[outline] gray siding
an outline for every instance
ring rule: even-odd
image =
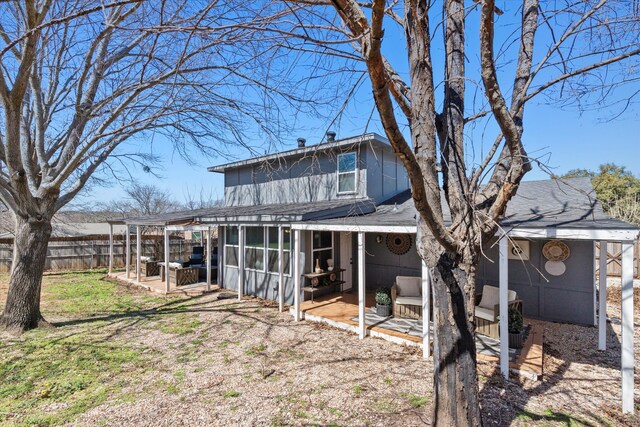
[[[593,241],[565,241],[571,250],[571,256],[565,261],[566,271],[562,276],[552,276],[545,272],[544,265],[547,260],[542,254],[542,247],[548,240],[531,240],[530,245],[530,260],[526,261],[516,260],[509,260],[509,288],[515,290],[523,301],[523,308],[525,316],[547,320],[592,325],[594,321],[594,290]],[[483,260],[480,265],[478,280],[478,293],[484,284],[497,285],[499,277],[498,250],[496,246],[485,250],[485,255],[494,262]]]
[[[412,245],[409,251],[403,255],[396,255],[389,251],[386,245],[386,234],[380,234],[383,239],[382,243],[377,243],[376,240],[377,233],[367,233],[365,236],[365,245],[366,259],[365,263],[366,285],[367,289],[374,290],[380,287],[391,287],[395,281],[397,275],[420,277],[422,273],[421,266],[421,261],[417,253],[415,246],[415,236],[411,235]],[[357,265],[357,246],[354,241],[354,265]],[[357,277],[354,282],[356,285]]]
[[[364,149],[359,153],[359,168],[357,190],[355,194],[337,195],[337,152],[317,153],[313,156],[299,159],[284,159],[278,164],[264,164],[229,170],[225,174],[225,205],[230,206],[242,206],[264,204],[291,203],[299,203],[341,199],[362,198],[366,197],[367,181],[367,174],[365,169],[367,153]]]
[[[407,173],[402,163],[396,156],[390,147],[374,146],[367,146],[366,166],[367,180],[367,196],[377,202],[382,202],[409,188]]]

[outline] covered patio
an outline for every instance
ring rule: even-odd
[[[216,282],[219,281],[217,260],[213,244],[212,230],[217,229],[217,225],[200,223],[199,216],[210,210],[177,212],[151,216],[131,218],[120,221],[110,221],[109,239],[109,266],[108,273],[109,277],[162,294],[182,293],[190,294],[208,292],[219,289]],[[189,260],[171,259],[170,238],[171,234],[180,232],[199,233],[202,251],[201,264],[189,266]],[[127,229],[126,236],[126,244],[125,267],[124,272],[114,272],[113,267],[113,224],[125,224]],[[143,230],[145,227],[163,231],[163,242],[162,259],[150,259],[142,255]],[[131,263],[131,229],[135,229],[136,253],[134,264]],[[205,271],[205,277],[201,274],[200,269]]]

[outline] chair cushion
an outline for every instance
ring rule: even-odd
[[[170,268],[181,268],[183,267],[182,263],[176,262],[170,262],[169,265]]]
[[[499,288],[494,286],[485,285],[482,290],[482,297],[480,302],[478,306],[486,308],[490,308],[492,310],[495,305],[499,304]],[[508,290],[508,302],[512,302],[517,299],[517,295],[516,291],[512,290]]]
[[[497,321],[497,317],[494,315],[494,311],[492,307],[491,309],[478,306],[476,306],[475,309],[475,316],[489,321],[493,322]]]
[[[397,295],[405,297],[421,297],[421,277],[401,276],[397,276],[396,281]]]
[[[395,302],[396,304],[401,305],[407,305],[422,306],[422,298],[420,297],[415,297],[397,296]]]

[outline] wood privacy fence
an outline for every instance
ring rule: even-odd
[[[45,270],[55,271],[66,270],[84,270],[96,268],[107,268],[109,264],[109,235],[99,235],[97,236],[62,237],[54,237],[50,239],[45,266]],[[158,259],[164,259],[164,236],[142,236],[142,256],[152,256]],[[192,247],[201,245],[199,241],[170,238],[170,259],[188,259],[192,252]],[[0,239],[0,272],[6,272],[10,270],[13,256],[13,239]],[[114,268],[124,268],[126,255],[126,241],[124,235],[114,235]],[[135,267],[136,253],[136,236],[131,235],[131,265]],[[216,242],[212,240],[212,247],[217,246]]]
[[[607,242],[607,276],[620,277],[621,275],[621,269],[622,247],[620,242]],[[633,262],[634,274],[634,278],[640,278],[640,246],[638,240],[634,244],[634,257]],[[600,242],[596,242],[596,271],[599,271],[600,247]]]

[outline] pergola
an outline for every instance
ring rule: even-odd
[[[606,351],[606,314],[607,242],[622,242],[622,343],[621,362],[622,384],[622,405],[623,413],[634,413],[634,334],[633,330],[634,318],[633,295],[633,243],[638,237],[639,232],[637,228],[584,228],[568,227],[528,228],[519,226],[511,228],[505,227],[498,239],[499,255],[500,337],[508,337],[508,300],[509,278],[508,243],[510,238],[584,240],[600,241],[600,290],[597,303],[599,314],[597,321],[599,331],[598,350]],[[396,226],[385,224],[384,217],[380,216],[381,224],[375,225],[375,213],[373,219],[351,218],[352,224],[347,224],[345,220],[329,221],[325,224],[319,223],[299,223],[291,225],[294,235],[293,241],[294,277],[294,321],[301,320],[300,302],[301,288],[300,253],[300,231],[324,231],[357,233],[358,264],[357,269],[358,284],[359,320],[358,330],[360,339],[364,339],[367,334],[365,319],[365,293],[366,287],[365,264],[365,233],[396,233],[417,234],[416,225]],[[423,319],[429,319],[431,303],[431,285],[428,268],[422,261],[422,297]],[[506,379],[509,375],[509,352],[507,339],[500,339],[500,371]],[[429,321],[423,321],[423,358],[430,358],[431,329]],[[596,261],[594,252],[594,271]],[[594,287],[596,278],[594,273]]]
[[[213,228],[217,228],[217,224],[205,224],[200,222],[199,216],[211,210],[205,209],[169,213],[142,217],[129,218],[122,220],[109,221],[109,274],[112,274],[114,253],[113,246],[113,224],[126,224],[126,247],[125,264],[126,278],[130,279],[132,274],[130,262],[131,258],[131,227],[134,226],[136,231],[136,248],[135,283],[141,283],[142,227],[153,226],[163,229],[164,261],[167,271],[165,275],[165,291],[170,292],[170,278],[168,272],[168,266],[170,262],[170,233],[174,231],[198,231],[203,233],[207,253],[206,262],[207,275],[206,282],[206,291],[210,290],[212,284],[211,269],[211,232]]]

